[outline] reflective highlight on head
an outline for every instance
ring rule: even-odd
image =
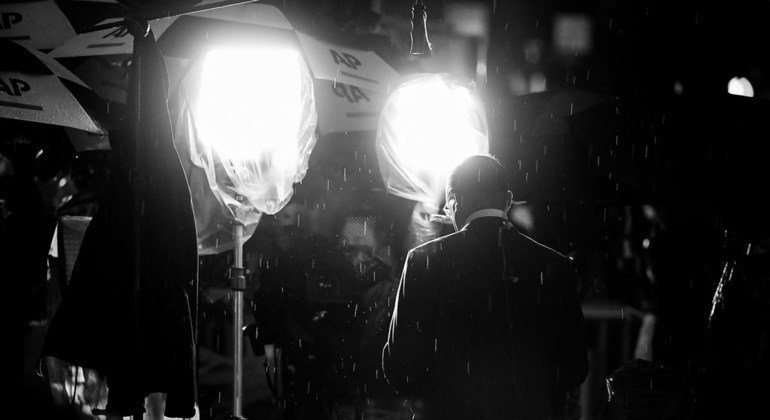
[[[494,157],[486,155],[474,155],[464,160],[452,170],[447,180],[445,213],[453,218],[456,230],[460,228],[467,217],[474,211],[486,208],[492,208],[507,211],[511,203],[512,195],[507,187],[503,167]]]

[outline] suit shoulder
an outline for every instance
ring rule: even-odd
[[[459,231],[431,240],[414,248],[408,253],[414,257],[418,257],[426,255],[434,255],[446,249],[451,249],[453,245],[457,244],[461,239],[462,241],[463,231]]]
[[[542,262],[546,263],[572,265],[572,259],[557,251],[545,245],[526,235],[519,233],[517,236],[518,245]]]

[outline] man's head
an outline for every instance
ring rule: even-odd
[[[497,160],[490,156],[476,155],[468,158],[454,168],[447,181],[445,213],[454,219],[455,228],[458,229],[462,226],[469,215],[478,210],[492,208],[502,210],[507,213],[512,201],[512,194],[507,188],[504,175],[503,168]]]

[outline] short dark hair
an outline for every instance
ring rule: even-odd
[[[499,203],[504,203],[507,198],[508,189],[504,173],[504,168],[496,158],[488,155],[475,155],[467,158],[453,169],[448,179],[447,192],[452,193],[467,206],[472,206],[478,204],[494,204],[497,208]]]

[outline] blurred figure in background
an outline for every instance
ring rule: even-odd
[[[400,405],[398,399],[386,382],[381,367],[381,352],[387,338],[388,326],[395,296],[395,281],[392,268],[393,259],[377,217],[368,212],[346,218],[340,236],[343,251],[357,273],[359,293],[356,305],[355,318],[358,340],[356,377],[357,393],[357,418],[400,418]]]
[[[319,419],[332,418],[340,408],[340,403],[352,399],[352,379],[355,367],[356,335],[354,319],[357,288],[355,271],[342,252],[335,247],[333,241],[304,227],[301,221],[303,205],[291,204],[277,218],[278,223],[274,234],[279,249],[274,258],[262,262],[258,287],[251,300],[255,323],[249,329],[248,334],[257,355],[265,354],[268,374],[268,385],[272,387],[278,403],[283,409],[283,417],[294,419]]]

